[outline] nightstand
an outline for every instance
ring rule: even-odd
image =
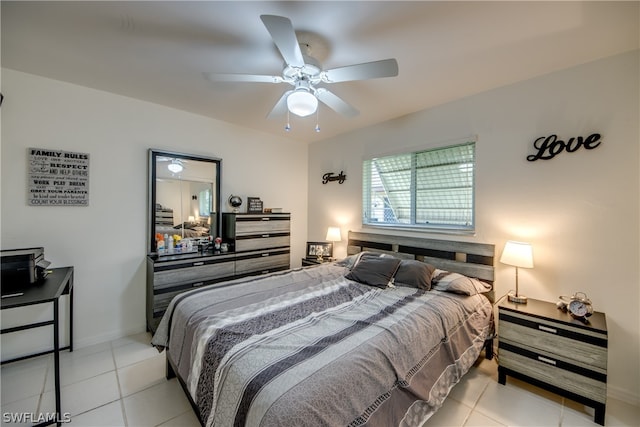
[[[505,384],[507,375],[517,378],[594,408],[595,412],[594,421],[604,426],[606,399],[607,359],[608,340],[605,313],[594,312],[587,324],[575,319],[569,314],[557,308],[555,304],[530,298],[526,304],[514,304],[505,299],[498,306],[499,361],[498,380],[500,384]]]

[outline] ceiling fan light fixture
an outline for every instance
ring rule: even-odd
[[[175,174],[180,172],[183,170],[183,166],[180,161],[179,161],[175,159],[173,161],[167,165],[168,170]]]
[[[318,100],[314,95],[305,89],[298,89],[287,96],[287,106],[290,112],[301,117],[306,117],[316,112],[318,105]]]

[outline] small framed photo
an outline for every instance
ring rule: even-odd
[[[333,255],[333,243],[329,242],[307,242],[306,258],[315,258],[319,259],[326,258],[331,258]]]

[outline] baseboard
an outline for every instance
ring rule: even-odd
[[[640,396],[632,393],[627,390],[618,387],[607,385],[607,396],[612,398],[629,404],[635,406],[640,406]]]
[[[74,339],[74,349],[78,349],[119,339],[127,336],[141,333],[146,332],[146,325],[141,325],[127,329],[112,331],[104,334],[98,335],[93,336],[81,339]]]

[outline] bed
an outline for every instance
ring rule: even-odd
[[[475,362],[484,347],[490,357],[492,329],[491,284],[493,280],[494,245],[377,235],[369,233],[349,232],[348,257],[344,260],[251,278],[245,278],[201,288],[177,296],[170,304],[151,343],[167,353],[167,377],[177,376],[203,426],[298,426],[343,425],[360,426],[421,425],[441,406],[450,390]]]

